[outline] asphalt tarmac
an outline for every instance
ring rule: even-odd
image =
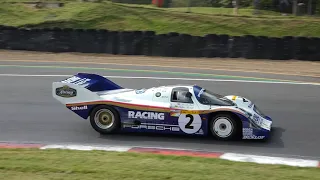
[[[155,73],[151,71],[134,71],[137,67],[124,66],[118,67],[126,71],[109,71],[98,68],[113,68],[106,65],[92,65],[95,69],[78,69],[53,67],[49,68],[25,67],[27,66],[36,66],[35,64],[15,63],[10,67],[0,66],[0,142],[26,142],[49,143],[64,143],[118,145],[182,148],[201,150],[246,153],[262,155],[297,157],[303,157],[311,159],[320,159],[320,117],[320,86],[295,84],[245,82],[229,81],[209,81],[200,79],[221,78],[205,76],[198,74],[185,74]],[[53,98],[51,94],[51,83],[66,78],[62,75],[71,75],[81,71],[90,72],[108,76],[113,76],[112,80],[124,87],[137,88],[171,84],[196,84],[221,94],[241,95],[254,101],[264,113],[272,117],[274,121],[272,136],[268,142],[250,141],[223,142],[207,138],[199,137],[195,138],[182,136],[177,137],[165,135],[135,134],[120,134],[101,136],[91,128],[89,121],[82,119],[67,109]],[[316,82],[320,79],[301,77],[288,77],[286,79]],[[9,74],[15,74],[48,75],[46,76],[18,76]],[[161,69],[162,71],[179,72],[184,70]],[[156,80],[147,77],[161,77],[164,79]],[[168,78],[178,78],[186,78],[182,81]],[[272,78],[280,79],[285,78],[274,75]],[[50,66],[53,64],[39,64],[43,66]],[[143,76],[148,78],[141,79],[136,76]],[[11,63],[0,63],[5,66]],[[232,76],[228,79],[238,79]],[[228,76],[228,73],[219,72]],[[79,66],[89,66],[87,65],[75,65]],[[58,64],[65,67],[66,65]]]

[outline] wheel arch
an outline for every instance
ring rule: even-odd
[[[114,106],[107,104],[95,104],[90,108],[88,117],[90,121],[92,127],[98,132],[104,134],[113,133],[121,129],[121,117],[119,111]],[[114,126],[116,129],[113,128],[112,132],[107,132],[96,127],[98,126],[94,123],[92,122],[94,121],[92,116],[92,112],[93,114],[95,110],[97,110],[98,107],[103,107],[98,109],[103,109],[103,108],[111,110],[117,120],[116,124],[118,124]]]
[[[231,111],[222,110],[224,111],[219,111],[213,112],[209,114],[207,123],[208,131],[209,133],[210,129],[210,125],[209,127],[210,124],[209,124],[212,120],[213,117],[219,114],[228,114],[232,116],[235,120],[237,123],[239,132],[241,132],[241,134],[238,134],[242,136],[243,123],[240,117],[235,113]]]
[[[114,106],[106,104],[96,104],[94,105],[90,108],[90,109],[88,113],[88,118],[92,117],[91,116],[92,111],[99,106],[108,106],[106,107],[110,108],[116,112],[118,114],[116,114],[120,120],[120,113],[119,112]]]
[[[88,112],[88,118],[92,117],[91,116],[92,111],[97,107],[101,105],[105,105],[103,104],[96,104],[92,106]]]

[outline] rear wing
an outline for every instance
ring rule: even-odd
[[[52,83],[52,94],[54,98],[63,104],[79,103],[84,102],[101,100],[100,96],[96,93],[103,91],[106,91],[119,89],[123,89],[122,87],[116,84],[110,80],[102,76],[94,74],[83,73],[79,73],[75,75],[61,81]]]

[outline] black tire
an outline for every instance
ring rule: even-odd
[[[238,122],[234,116],[228,113],[220,113],[218,114],[213,116],[210,122],[209,127],[212,135],[219,140],[232,140],[236,138],[239,133],[240,126]],[[216,124],[219,127],[214,128]],[[220,134],[219,132],[220,130]]]
[[[119,129],[120,125],[120,118],[118,112],[113,108],[109,106],[105,105],[99,105],[93,109],[90,115],[90,123],[93,128],[94,129],[98,132],[102,134],[109,134],[114,133]],[[109,127],[107,126],[108,120],[108,118],[111,118],[111,123]],[[104,124],[107,127],[103,128]],[[96,118],[96,116],[100,116],[99,118]],[[101,115],[101,113],[105,113],[103,114]],[[108,116],[110,117],[105,117]]]

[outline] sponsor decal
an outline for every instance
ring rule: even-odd
[[[85,110],[89,108],[85,105],[86,106],[75,106],[71,107],[71,110],[75,111],[76,110]]]
[[[85,87],[89,85],[91,83],[87,83],[92,80],[88,78],[81,78],[76,76],[72,76],[74,77],[71,77],[65,80],[61,81],[63,83],[71,83],[76,85],[83,86]]]
[[[193,109],[194,105],[195,104],[174,104],[173,107],[175,108],[188,109]]]
[[[237,96],[233,96],[232,99],[232,100],[236,100]]]
[[[170,112],[170,116],[177,117],[179,117],[181,113],[177,112]]]
[[[56,95],[62,97],[67,98],[71,97],[75,97],[77,94],[77,93],[76,89],[74,89],[68,86],[64,86],[62,87],[56,88]]]
[[[252,135],[250,136],[243,136],[243,139],[263,139],[266,137],[264,136],[258,136]]]
[[[155,95],[156,97],[160,97],[161,95],[160,91],[159,93],[158,91]]]
[[[133,111],[128,111],[128,118],[135,119],[149,119],[160,120],[164,120],[165,115],[163,114],[165,113],[151,112],[147,112],[135,111],[137,112]]]
[[[251,128],[243,128],[243,135],[252,135],[253,133],[253,129]]]
[[[179,109],[172,109],[169,111],[174,112],[181,112],[181,110]]]
[[[180,128],[175,126],[162,125],[158,124],[160,125],[148,125],[150,124],[142,125],[137,125],[125,124],[124,123],[123,128],[140,129],[152,130],[161,131],[170,131],[179,132],[180,130]]]
[[[256,113],[255,115],[254,113],[253,118],[254,123],[255,123],[260,126],[261,126],[263,122],[263,118],[262,120]]]
[[[138,94],[141,94],[145,92],[147,90],[145,89],[140,89],[135,91],[137,95]]]
[[[266,137],[264,136],[257,136],[253,134],[253,129],[251,128],[243,128],[243,139],[263,139]]]
[[[131,100],[124,99],[117,97],[115,97],[114,100],[124,102],[131,102]]]
[[[170,116],[179,117],[180,115],[181,110],[177,110],[173,109],[171,110],[170,111]]]
[[[199,114],[202,112],[198,110],[180,110],[181,113],[186,114]]]
[[[255,115],[253,119],[250,120],[254,122],[251,123],[252,126],[254,126],[259,129],[262,128],[268,130],[272,129],[271,128],[271,126],[272,122],[268,120],[264,120],[263,118],[256,116]]]

